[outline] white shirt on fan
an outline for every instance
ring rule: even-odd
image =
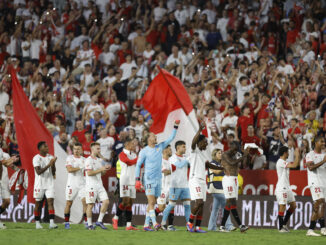
[[[72,155],[69,155],[66,160],[66,167],[69,166],[70,166],[73,168],[81,168],[78,171],[71,173],[68,172],[67,186],[69,186],[80,187],[85,185],[85,178],[84,174],[85,164],[85,158],[81,156],[82,157],[76,157]]]
[[[39,175],[37,173],[35,169],[35,167],[38,167],[43,168],[47,166],[54,157],[48,153],[45,157],[38,154],[33,157],[33,164],[35,176],[34,185],[34,189],[49,189],[54,188],[54,180],[51,167],[49,167],[46,171]]]
[[[115,141],[113,137],[108,136],[105,138],[100,138],[96,141],[99,143],[100,143],[101,153],[102,156],[107,159],[111,159],[111,155],[113,144],[114,146]]]

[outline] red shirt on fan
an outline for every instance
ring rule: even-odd
[[[269,114],[267,110],[266,109],[268,105],[269,104],[263,104],[261,107],[261,108],[258,113],[257,118],[257,127],[261,126],[260,125],[260,121],[261,119],[265,119],[269,117]]]
[[[89,157],[91,154],[91,144],[93,141],[88,142],[85,140],[86,141],[82,144],[83,150],[83,154],[85,158]]]
[[[247,116],[243,115],[238,118],[237,127],[240,127],[241,129],[241,139],[243,140],[248,134],[247,129],[249,125],[253,125],[254,123],[254,117],[252,113],[251,113]]]
[[[86,140],[85,135],[86,130],[84,129],[81,131],[75,130],[72,134],[71,136],[74,137],[72,136],[77,136],[79,142],[83,144]]]
[[[258,146],[260,146],[260,138],[254,135],[255,136],[247,136],[249,135],[245,136],[242,140],[242,143],[243,145],[251,143],[254,143]]]

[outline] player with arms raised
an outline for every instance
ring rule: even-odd
[[[226,205],[224,211],[224,213],[219,231],[224,232],[229,232],[225,228],[225,224],[227,220],[230,213],[231,212],[240,229],[241,232],[244,232],[250,228],[248,226],[242,225],[237,211],[238,187],[238,180],[237,178],[239,170],[239,165],[247,158],[250,148],[248,147],[245,151],[243,156],[236,159],[236,156],[238,152],[238,143],[234,141],[230,143],[230,149],[223,154],[221,163],[224,168],[225,175],[222,181],[223,189],[226,200]]]
[[[34,213],[35,219],[36,229],[41,229],[43,228],[40,223],[40,216],[42,205],[42,201],[45,195],[47,200],[49,213],[50,223],[49,228],[54,229],[58,227],[54,222],[54,218],[55,214],[54,209],[54,194],[55,196],[54,182],[55,170],[56,172],[55,163],[58,158],[51,156],[53,155],[48,154],[49,150],[48,146],[45,141],[41,141],[36,145],[40,153],[33,157],[33,164],[35,172],[34,187],[34,191],[33,196],[35,199],[35,206]]]
[[[201,135],[201,132],[204,128],[204,123],[202,123],[192,141],[191,149],[192,149],[191,153],[189,157],[190,166],[189,183],[189,187],[191,196],[191,200],[195,201],[195,205],[193,205],[190,216],[189,221],[187,224],[187,228],[189,232],[207,233],[203,230],[200,227],[202,219],[204,204],[206,200],[207,185],[206,184],[206,169],[209,168],[217,170],[222,170],[223,168],[217,166],[210,163],[210,159],[211,155],[207,149],[208,143],[206,137],[203,135]],[[196,218],[196,225],[195,230],[193,225]]]
[[[87,209],[86,209],[88,228],[90,230],[94,230],[96,226],[93,226],[92,219],[92,210],[96,201],[97,200],[103,203],[102,204],[97,222],[95,224],[103,229],[108,229],[104,225],[102,221],[109,204],[109,201],[107,193],[104,187],[102,182],[101,175],[106,173],[106,171],[110,169],[110,165],[102,166],[102,160],[100,157],[100,144],[94,141],[91,145],[91,156],[88,157],[85,162],[86,178],[86,184],[85,188],[86,192],[86,197]]]
[[[122,213],[126,210],[126,219],[127,223],[126,230],[139,230],[135,228],[131,225],[132,217],[132,207],[133,201],[136,197],[135,180],[135,169],[137,161],[137,156],[135,152],[135,145],[133,139],[127,138],[125,141],[123,151],[119,155],[119,159],[121,168],[120,181],[120,196],[122,199],[122,201],[118,207],[116,215],[112,218],[113,225],[113,229],[118,230],[118,220]]]
[[[309,152],[306,156],[307,173],[308,177],[308,183],[312,197],[313,201],[313,208],[310,225],[306,235],[309,236],[320,236],[320,234],[315,233],[314,229],[316,226],[316,222],[318,221],[321,227],[321,234],[325,236],[326,234],[325,223],[324,219],[325,201],[326,194],[325,190],[326,184],[326,174],[325,170],[326,156],[322,151],[325,147],[325,139],[321,136],[317,136],[314,141],[315,145],[314,150]]]
[[[157,138],[154,133],[150,133],[147,140],[147,146],[140,151],[138,160],[136,166],[136,190],[141,190],[140,173],[140,169],[143,163],[145,168],[144,177],[145,190],[148,201],[148,203],[145,221],[144,228],[145,231],[154,231],[149,226],[150,220],[151,220],[156,230],[160,229],[160,225],[156,221],[156,217],[154,207],[156,203],[156,199],[161,195],[162,161],[162,152],[170,143],[174,139],[176,135],[176,131],[181,121],[177,120],[174,125],[174,128],[171,135],[167,140],[157,145]]]
[[[70,229],[70,225],[69,221],[70,215],[70,210],[74,200],[78,196],[81,200],[83,205],[84,221],[87,229],[86,207],[85,192],[85,179],[84,175],[85,163],[85,158],[81,155],[83,154],[82,143],[76,143],[73,147],[73,155],[68,156],[66,160],[66,168],[68,172],[68,177],[66,187],[66,206],[64,211],[65,223],[65,229]]]
[[[279,205],[279,212],[278,216],[279,224],[279,232],[284,233],[289,231],[286,225],[291,216],[296,208],[296,204],[294,195],[290,187],[290,183],[289,178],[290,168],[296,168],[300,162],[297,158],[295,162],[291,163],[285,162],[289,155],[288,147],[282,146],[279,151],[280,157],[276,164],[276,168],[278,177],[278,180],[275,191],[277,201]],[[290,206],[286,213],[286,215],[284,218],[284,213],[286,209],[287,204],[291,205]]]

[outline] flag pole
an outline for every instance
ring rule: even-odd
[[[168,85],[170,89],[171,89],[177,100],[181,106],[184,112],[186,113],[185,107],[184,106],[180,99],[177,95],[170,83],[169,80],[168,80],[163,72],[163,71],[159,66],[158,64],[157,67],[159,70],[159,71],[162,75],[164,79]],[[195,125],[193,121],[192,121],[189,116],[188,119],[190,122],[195,131],[197,131],[198,130]]]

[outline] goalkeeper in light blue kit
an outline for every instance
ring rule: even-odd
[[[136,176],[136,184],[135,186],[138,191],[141,189],[140,174],[140,169],[143,163],[145,171],[144,174],[144,179],[145,193],[148,199],[148,203],[145,221],[144,228],[145,231],[155,231],[149,226],[150,220],[151,220],[156,230],[160,229],[161,227],[156,221],[156,217],[154,207],[156,203],[156,199],[161,195],[162,161],[162,153],[165,148],[172,142],[176,135],[176,131],[181,121],[177,120],[176,119],[172,133],[169,138],[165,141],[157,145],[157,138],[154,133],[150,133],[147,142],[147,146],[140,151],[136,167],[135,178]]]

